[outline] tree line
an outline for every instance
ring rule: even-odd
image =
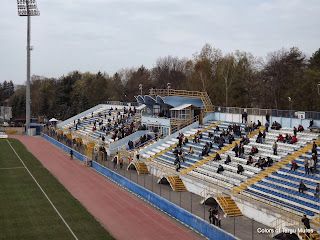
[[[288,49],[282,49],[268,53],[265,58],[257,57],[248,52],[237,51],[226,54],[206,43],[200,52],[195,53],[190,59],[170,56],[159,58],[151,69],[144,67],[121,69],[112,75],[102,72],[95,73],[74,71],[58,78],[49,78],[41,76],[32,76],[31,85],[31,110],[32,116],[44,116],[48,118],[55,117],[63,120],[105,101],[136,101],[134,97],[140,94],[139,84],[143,84],[143,94],[147,94],[152,87],[161,88],[166,88],[168,81],[172,89],[178,89],[204,91],[208,92],[213,104],[218,106],[278,109],[290,109],[308,111],[320,111],[320,98],[318,94],[317,85],[320,81],[320,49],[308,57],[296,47]],[[25,86],[20,86],[12,94],[7,92],[5,97],[10,97],[10,103],[13,108],[13,118],[20,118],[25,116]],[[291,102],[287,101],[290,96]]]

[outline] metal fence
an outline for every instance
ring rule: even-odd
[[[287,110],[269,109],[249,108],[228,107],[226,107],[214,106],[213,108],[215,112],[227,113],[236,114],[241,114],[245,112],[249,115],[258,115],[265,116],[268,112],[270,116],[277,117],[279,117],[298,118],[298,112],[302,112],[305,113],[305,119],[307,119],[320,120],[320,112],[312,111],[307,111]]]

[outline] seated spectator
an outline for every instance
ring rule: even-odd
[[[215,130],[213,131],[215,132],[219,132],[219,126],[216,126]]]
[[[260,156],[257,162],[256,162],[254,166],[256,167],[257,166],[263,170],[264,164],[264,163],[261,157]]]
[[[223,171],[224,171],[224,169],[222,165],[220,163],[217,170],[217,173],[219,173]]]
[[[259,149],[254,146],[253,145],[249,154],[250,155],[254,156],[254,154],[258,153],[259,150],[257,150]]]
[[[223,145],[223,141],[220,141],[218,145],[218,148],[221,150],[222,149],[224,144]]]
[[[221,158],[219,154],[220,153],[217,153],[213,160],[213,161],[217,161],[222,159]]]
[[[299,194],[301,192],[302,193],[306,190],[307,190],[306,186],[305,185],[302,181],[300,181],[299,188],[298,187],[299,191]]]
[[[295,134],[291,140],[288,140],[288,142],[289,144],[293,144],[297,142],[298,141],[296,136]]]
[[[247,164],[245,165],[251,165],[253,162],[253,158],[250,154],[249,157],[247,161]]]
[[[267,166],[269,167],[273,165],[273,159],[272,158],[268,156],[267,159]]]
[[[303,126],[301,125],[299,125],[298,128],[298,132],[303,132],[304,130]]]
[[[188,153],[188,155],[192,155],[194,152],[192,147],[190,147]]]
[[[185,146],[188,142],[188,139],[189,138],[185,137],[183,143]]]
[[[228,155],[225,161],[225,164],[229,164],[231,162],[231,158],[230,155]]]
[[[213,133],[209,132],[208,135],[209,138],[211,139],[213,137]]]
[[[277,142],[284,142],[284,138],[282,134],[279,134],[278,139],[277,137]]]
[[[298,170],[298,166],[297,163],[293,160],[292,159],[291,166],[291,170],[296,171],[297,168]]]
[[[260,120],[258,120],[257,127],[261,127],[262,124],[261,124]]]
[[[281,124],[276,121],[272,123],[271,129],[280,130],[281,128]]]
[[[238,164],[238,168],[237,172],[238,174],[242,174],[244,171],[244,169],[242,165]]]

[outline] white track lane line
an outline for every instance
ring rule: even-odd
[[[29,170],[23,161],[12,146],[8,140],[7,141],[8,143],[17,156],[28,172],[40,189],[52,206],[62,220],[69,230],[76,240],[78,240],[78,239],[72,230],[62,216],[54,205],[49,198],[45,192],[34,177]]]

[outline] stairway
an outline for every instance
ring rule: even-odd
[[[207,93],[208,92],[201,92],[201,99],[203,103],[205,112],[213,112],[213,106],[210,98]]]
[[[320,240],[320,236],[319,235],[317,232],[310,233],[310,237],[308,238],[307,239],[306,233],[300,232],[299,235],[301,239],[306,240],[310,240],[308,239],[313,240]]]
[[[139,175],[145,174],[149,174],[148,168],[147,167],[145,163],[143,162],[136,162],[135,165],[137,171]]]
[[[167,178],[173,190],[177,192],[181,192],[186,191],[186,188],[184,184],[180,178],[178,177],[180,176],[172,176],[174,177],[169,177]]]
[[[228,217],[229,216],[242,216],[242,214],[240,210],[237,206],[233,199],[229,196],[223,196],[221,193],[219,197],[217,197],[217,201],[218,201],[222,209]]]

